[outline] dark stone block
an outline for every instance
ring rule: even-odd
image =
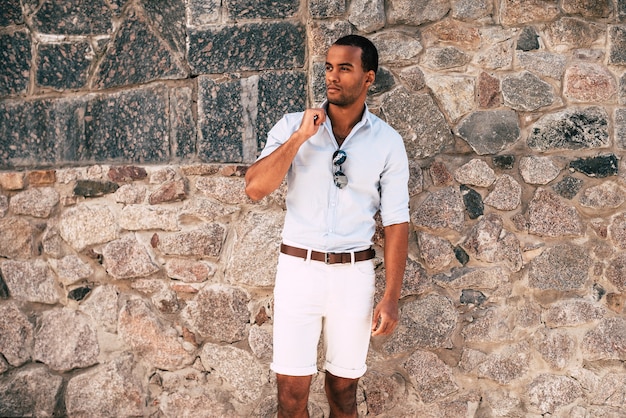
[[[109,33],[112,28],[112,21],[113,13],[105,0],[92,0],[88,1],[80,0],[75,0],[53,1],[48,0],[43,2],[41,7],[32,18],[33,26],[37,32],[48,34],[71,35],[100,35]]]
[[[18,31],[11,34],[0,34],[0,96],[23,93],[27,90],[29,82],[30,64],[32,55],[31,50],[31,43],[29,35],[26,31]]]
[[[6,284],[2,275],[2,273],[0,270],[0,299],[8,299],[10,295],[9,292],[8,288]]]
[[[375,82],[370,88],[368,93],[372,95],[383,93],[392,89],[395,85],[395,81],[392,73],[387,69],[380,66],[376,74]]]
[[[604,178],[605,177],[617,175],[618,171],[618,159],[613,153],[608,155],[585,158],[580,158],[570,162],[570,167],[590,177]]]
[[[201,78],[199,82],[198,93],[199,131],[198,146],[198,157],[204,162],[243,162],[243,136],[245,128],[244,109],[242,102],[242,89],[240,80],[221,82],[217,82],[208,78]]]
[[[80,287],[70,291],[68,294],[68,298],[72,300],[79,301],[83,300],[91,291],[91,287]]]
[[[592,290],[594,299],[597,301],[601,300],[604,295],[606,294],[606,290],[600,284],[596,283],[593,284]]]
[[[456,258],[458,262],[462,264],[464,267],[469,261],[469,256],[464,249],[460,246],[456,246],[453,250]]]
[[[314,62],[312,66],[311,85],[313,100],[316,103],[320,103],[326,99],[325,67],[325,62]]]
[[[174,50],[184,54],[186,50],[186,13],[184,0],[143,0],[142,4],[146,13],[151,21],[152,25],[171,46]]]
[[[38,165],[49,165],[71,161],[76,161],[77,150],[84,141],[84,137],[82,117],[85,111],[85,98],[71,98],[70,99],[42,100],[23,102],[0,102],[0,168],[7,168]]]
[[[530,26],[528,26],[523,28],[523,29],[519,36],[517,43],[517,50],[528,51],[535,50],[539,49],[538,35],[534,28]]]
[[[480,194],[474,190],[464,185],[460,185],[460,189],[463,199],[464,204],[469,215],[470,219],[475,219],[483,215],[484,211],[484,204],[482,198]]]
[[[152,29],[148,24],[146,18],[136,13],[131,13],[128,18],[121,26],[114,36],[98,69],[96,76],[95,86],[101,88],[129,85],[140,84],[159,79],[172,79],[187,78],[187,73],[182,67],[167,45]]]
[[[299,68],[304,65],[305,47],[305,31],[302,25],[289,22],[270,23],[264,22],[232,26],[228,26],[217,29],[189,29],[189,49],[188,56],[189,64],[194,74],[206,74],[273,69],[286,69]]]
[[[575,178],[570,176],[566,176],[559,182],[552,186],[553,190],[561,196],[567,199],[572,199],[581,189],[583,184],[583,180]]]
[[[187,87],[175,88],[170,89],[169,105],[170,107],[170,129],[172,145],[172,156],[180,159],[191,158],[196,155],[196,146],[197,136],[196,123],[192,112],[194,97],[192,89]]]
[[[617,5],[617,9],[618,19],[622,22],[626,21],[626,0],[616,0]]]
[[[609,33],[609,47],[608,60],[609,64],[622,65],[626,64],[626,28],[619,26],[611,26],[608,31]]]
[[[113,193],[119,188],[119,185],[113,182],[106,182],[90,180],[77,180],[73,192],[75,196],[90,197],[95,197]]]
[[[545,115],[533,126],[527,141],[529,147],[536,150],[543,151],[558,149],[576,149],[602,147],[608,145],[609,140],[608,123],[608,115],[602,107],[594,107],[568,109],[557,113]]]
[[[88,75],[88,71],[92,61],[93,52],[88,42],[79,42],[75,43],[53,44],[40,44],[37,63],[37,85],[44,87],[50,87],[58,90],[77,89],[85,86]]]
[[[114,94],[98,96],[88,103],[85,118],[85,145],[81,150],[79,157],[80,161],[122,161],[132,163],[148,163],[169,161],[168,91],[165,86],[159,85],[140,89],[126,91]]]
[[[306,105],[306,74],[302,72],[282,72],[280,73],[264,73],[260,75],[258,86],[258,107],[256,128],[258,141],[257,144],[259,152],[264,147],[266,140],[267,134],[273,125],[286,113],[301,111],[305,109]]]
[[[18,0],[3,0],[2,5],[2,10],[0,13],[0,27],[5,27],[11,25],[16,25],[24,23],[24,21],[20,1]]]
[[[227,9],[230,18],[234,20],[247,19],[267,18],[276,19],[294,16],[297,12],[300,4],[300,0],[228,0],[223,2]]]
[[[463,289],[460,298],[460,303],[465,304],[473,304],[478,306],[483,304],[488,298],[480,291],[471,289]]]
[[[515,156],[513,155],[501,155],[497,156],[494,156],[492,159],[494,166],[501,169],[508,170],[513,168],[515,161]]]
[[[516,142],[520,136],[520,129],[517,112],[509,110],[495,110],[491,111],[478,111],[474,112],[460,122],[458,126],[458,134],[469,143],[472,148],[480,155],[493,154],[497,153]]]

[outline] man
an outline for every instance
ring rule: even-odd
[[[325,348],[325,389],[332,417],[357,417],[356,395],[358,380],[364,374],[370,335],[390,335],[398,323],[398,303],[408,250],[408,163],[402,137],[387,124],[369,112],[365,102],[368,89],[374,82],[378,64],[376,47],[364,37],[352,35],[337,40],[328,50],[326,60],[327,100],[321,107],[286,115],[268,132],[268,141],[259,158],[246,172],[246,192],[251,199],[259,200],[275,190],[287,175],[288,188],[286,200],[287,208],[274,292],[274,355],[271,367],[277,375],[279,417],[308,417],[307,404],[312,377],[317,371],[317,346],[323,328]],[[386,272],[385,294],[372,313],[375,288],[372,241],[375,230],[374,214],[379,210],[381,214],[385,236],[384,260]]]

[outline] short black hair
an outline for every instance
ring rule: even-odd
[[[365,72],[372,70],[376,74],[378,67],[378,53],[374,44],[368,39],[359,35],[348,35],[343,37],[342,37],[335,41],[334,45],[351,46],[360,48],[362,52],[361,55],[362,66]]]

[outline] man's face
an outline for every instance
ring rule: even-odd
[[[373,71],[365,72],[362,66],[361,56],[362,52],[360,48],[352,46],[334,45],[329,48],[326,58],[326,76],[327,98],[328,102],[334,105],[345,107],[359,101],[364,102],[369,87],[374,80],[375,75]]]

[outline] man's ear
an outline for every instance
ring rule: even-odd
[[[371,70],[367,72],[366,82],[368,85],[368,86],[373,84],[375,80],[375,75],[374,71]]]

